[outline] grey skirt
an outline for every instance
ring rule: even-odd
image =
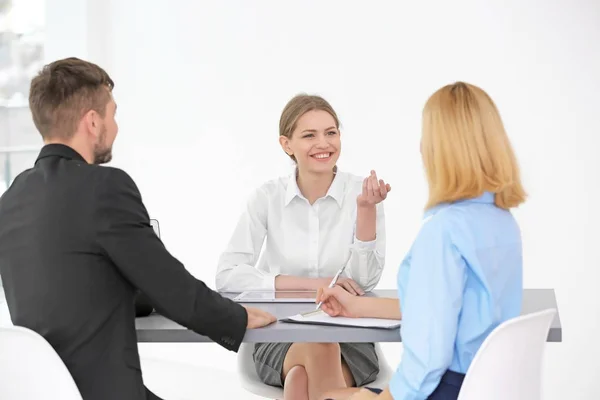
[[[357,387],[371,383],[375,380],[379,372],[379,365],[377,355],[373,343],[340,343],[341,356],[348,366]],[[256,343],[253,355],[256,371],[262,382],[268,385],[278,387],[283,387],[282,374],[284,361],[288,351],[293,343]]]

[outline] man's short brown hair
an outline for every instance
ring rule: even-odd
[[[35,126],[44,139],[54,138],[69,139],[76,131],[78,122],[84,114],[91,110],[97,111],[101,117],[105,116],[106,106],[110,100],[114,83],[108,74],[100,67],[95,64],[75,58],[67,58],[47,64],[31,82],[29,97],[29,104]]]

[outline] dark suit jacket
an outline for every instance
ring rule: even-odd
[[[247,327],[247,313],[243,307],[223,297],[189,274],[181,263],[170,255],[154,232],[139,192],[133,180],[123,171],[115,168],[87,164],[79,154],[68,146],[53,144],[43,148],[33,168],[20,174],[0,199],[0,269],[12,322],[38,332],[54,347],[71,373],[84,399],[97,400],[133,400],[153,398],[143,386],[135,327],[134,296],[137,288],[146,295],[158,312],[234,351],[238,350]]]

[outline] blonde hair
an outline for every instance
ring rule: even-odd
[[[289,101],[282,112],[279,124],[279,135],[291,139],[294,131],[296,129],[299,118],[309,111],[318,110],[324,111],[330,114],[333,118],[337,129],[339,128],[340,123],[337,115],[333,108],[326,100],[319,96],[304,94],[298,94]],[[292,160],[296,161],[295,155],[289,155]]]
[[[430,208],[440,203],[478,197],[486,191],[495,193],[495,205],[506,210],[517,206],[525,201],[526,195],[521,183],[518,164],[498,111],[492,99],[481,88],[462,82],[458,82],[439,89],[429,98],[423,110],[422,155],[429,188],[429,197],[426,208]]]

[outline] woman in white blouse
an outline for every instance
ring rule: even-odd
[[[341,153],[341,146],[338,116],[328,102],[321,97],[302,94],[291,99],[283,110],[280,121],[280,143],[283,149],[295,162],[297,166],[293,174],[267,182],[256,190],[248,201],[246,210],[241,217],[226,250],[220,257],[216,279],[217,290],[233,292],[248,290],[315,290],[328,284],[339,269],[346,264],[343,275],[337,284],[356,296],[376,287],[383,269],[385,257],[385,226],[382,200],[392,188],[377,177],[374,171],[365,179],[337,170],[336,163]],[[260,343],[255,346],[254,359],[258,374],[265,384],[284,387],[285,399],[314,399],[331,389],[365,385],[375,380],[380,366],[372,343]],[[259,258],[266,237],[266,245],[263,255]]]

